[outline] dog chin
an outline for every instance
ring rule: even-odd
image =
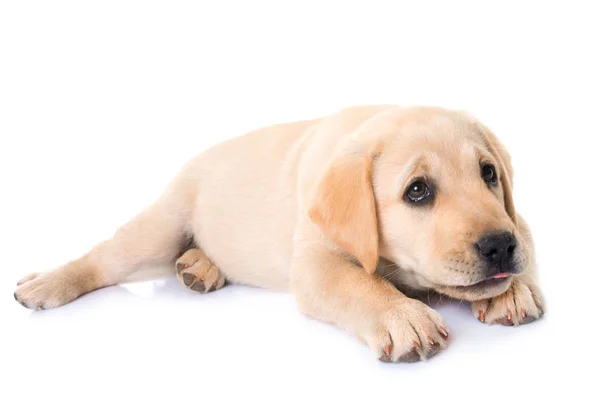
[[[488,279],[473,285],[467,286],[439,286],[435,287],[436,291],[442,294],[456,299],[470,301],[477,301],[492,298],[500,295],[506,291],[510,287],[513,277],[512,275],[499,279]]]

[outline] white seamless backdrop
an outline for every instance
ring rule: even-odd
[[[1,415],[202,414],[537,414],[553,411],[597,415],[598,328],[598,184],[598,24],[593,2],[422,2],[112,1],[6,1],[0,3],[0,260],[0,318],[4,335],[0,344]],[[389,365],[378,362],[367,348],[333,327],[306,318],[296,311],[292,295],[233,285],[203,297],[190,292],[169,275],[160,280],[99,290],[61,308],[34,313],[13,301],[14,283],[27,273],[44,270],[81,255],[154,200],[185,161],[215,143],[264,125],[325,115],[351,105],[380,103],[437,105],[470,111],[491,127],[512,152],[516,175],[515,198],[517,209],[528,219],[536,240],[541,279],[549,310],[541,321],[517,328],[484,326],[472,317],[467,303],[436,304],[452,331],[450,347],[426,363]]]

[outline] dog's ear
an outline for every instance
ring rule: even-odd
[[[370,154],[357,154],[355,155],[344,155],[333,160],[326,170],[316,187],[308,212],[310,218],[321,230],[328,237],[339,247],[355,257],[369,274],[374,273],[379,259],[378,250],[378,230],[375,201],[372,187],[371,170],[374,155]]]
[[[505,209],[513,223],[517,224],[517,217],[514,205],[512,192],[513,186],[513,169],[510,156],[504,145],[500,141],[488,128],[478,121],[477,126],[484,137],[488,149],[499,162],[501,171],[500,180],[503,190]]]

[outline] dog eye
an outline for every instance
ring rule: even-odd
[[[490,164],[486,164],[481,167],[481,175],[484,181],[489,184],[496,184],[497,182],[497,176],[496,171],[494,166]]]
[[[433,194],[433,193],[427,184],[422,180],[416,180],[410,184],[406,192],[405,196],[407,200],[413,203],[421,203],[430,198]]]

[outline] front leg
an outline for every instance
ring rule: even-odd
[[[529,323],[541,317],[544,312],[544,302],[542,293],[537,283],[537,275],[535,253],[531,232],[525,220],[519,215],[518,222],[522,243],[526,245],[528,254],[528,265],[524,273],[513,277],[513,282],[506,292],[494,298],[473,302],[472,307],[473,315],[482,322],[489,324],[499,324],[513,326]]]
[[[422,302],[406,297],[389,282],[376,275],[370,275],[362,268],[354,264],[343,254],[331,252],[323,248],[308,248],[295,255],[292,271],[291,287],[300,309],[311,317],[331,323],[354,334],[366,343],[382,362],[410,362],[422,360],[433,355],[446,346],[448,332],[441,316]]]

